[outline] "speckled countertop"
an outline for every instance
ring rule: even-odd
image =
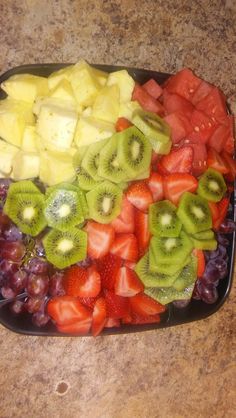
[[[235,283],[230,296],[220,311],[207,319],[177,327],[134,334],[93,338],[48,338],[19,336],[0,326],[0,418],[20,417],[41,418],[183,418],[235,417],[236,405],[235,397],[236,383],[236,321],[234,316],[236,295]],[[105,0],[57,0],[0,0],[0,72],[24,63],[56,62],[74,62],[82,57],[93,63],[118,64],[168,72],[173,72],[184,66],[191,67],[201,76],[221,87],[228,96],[232,110],[236,113],[236,0],[165,1]]]

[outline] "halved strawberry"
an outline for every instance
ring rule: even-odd
[[[87,308],[82,305],[78,298],[66,295],[58,296],[51,299],[49,301],[47,304],[47,312],[50,317],[56,322],[56,324],[61,326],[72,325],[78,321],[82,324],[87,325],[91,325],[91,321],[92,317],[91,312]]]
[[[137,275],[134,271],[125,266],[122,266],[119,270],[116,276],[115,285],[114,284],[115,294],[117,295],[125,297],[130,297],[144,291],[144,286],[143,284]]]
[[[126,196],[130,203],[138,209],[143,211],[145,212],[147,211],[150,204],[153,203],[153,199],[152,194],[147,184],[143,182],[139,182],[131,183],[126,192]]]
[[[96,301],[93,312],[92,319],[92,335],[95,336],[99,335],[104,327],[107,319],[107,314],[106,303],[105,298],[101,297]]]
[[[132,262],[128,260],[124,260],[123,263],[123,265],[133,270],[134,270],[135,266],[136,266],[136,262]]]
[[[110,249],[111,254],[113,254],[125,260],[133,261],[133,262],[137,261],[138,257],[138,244],[136,236],[133,234],[117,234],[113,243]]]
[[[71,267],[66,271],[63,282],[64,287],[67,295],[77,297],[96,297],[100,293],[101,287],[101,280],[100,275],[97,271],[95,266],[90,266],[87,270],[77,265]]]
[[[117,132],[120,132],[132,126],[132,124],[129,120],[124,117],[119,117],[115,125],[115,128]]]
[[[152,298],[143,293],[141,293],[134,296],[129,299],[130,301],[131,310],[132,312],[142,316],[158,314],[164,312],[166,309],[164,305],[162,305]]]
[[[115,232],[112,226],[107,224],[101,224],[93,221],[89,221],[84,228],[88,235],[88,241],[87,248],[88,256],[93,259],[97,259],[102,257],[106,255],[109,251],[111,245],[114,240]]]
[[[135,314],[137,313],[133,313],[132,316],[131,324],[144,324],[159,323],[160,321],[160,316],[159,314],[149,315],[144,315],[146,316]]]
[[[169,154],[162,157],[160,161],[161,166],[165,169],[167,173],[187,173],[191,172],[193,159],[193,150],[191,146],[183,146],[177,149],[173,149]]]
[[[214,224],[214,222],[218,219],[220,214],[219,215],[219,211],[217,203],[208,201],[208,205],[210,210],[212,219],[212,223]]]
[[[111,318],[107,318],[105,325],[105,328],[107,328],[120,327],[121,323],[120,325],[120,319]]]
[[[149,229],[148,218],[148,214],[142,212],[137,209],[136,208],[134,216],[135,224],[135,234],[137,238],[139,253],[139,257],[143,256],[145,253],[148,247],[151,236]]]
[[[100,296],[101,298],[101,294],[100,294],[95,297],[79,297],[79,301],[86,307],[92,310],[93,310],[96,302],[99,298]]]
[[[170,174],[164,177],[164,182],[163,180],[164,188],[164,193],[165,199],[169,200],[176,205],[178,205],[180,199],[183,193],[187,191],[190,192],[195,192],[198,186],[198,182],[196,178],[190,174],[186,173],[173,173],[175,174]]]
[[[193,253],[197,258],[197,277],[200,278],[201,278],[205,270],[205,261],[204,252],[202,250],[198,249],[194,249],[193,252]]]
[[[108,254],[102,258],[98,259],[96,262],[97,269],[100,275],[102,288],[111,289],[113,289],[116,275],[118,271],[122,264],[122,259],[116,255],[110,253]]]
[[[231,200],[227,197],[225,197],[220,200],[217,205],[218,207],[219,213],[219,217],[213,223],[213,229],[217,231],[218,230],[220,226],[227,214],[228,209],[230,201]]]
[[[133,233],[134,231],[134,208],[125,195],[124,194],[122,201],[122,205],[120,215],[110,223],[110,224],[117,233]]]
[[[233,182],[235,180],[236,176],[236,160],[232,158],[232,156],[226,152],[224,150],[221,155],[221,159],[222,158],[224,162],[227,166],[229,170],[229,174],[228,172],[227,177],[228,180]]]
[[[130,298],[128,298],[117,295],[113,292],[109,290],[105,289],[104,292],[106,302],[107,312],[108,317],[116,319],[118,319],[122,318],[126,316],[130,313],[130,306],[129,302]]]
[[[163,176],[160,174],[156,172],[152,172],[146,182],[148,186],[151,191],[154,203],[155,202],[163,199]]]
[[[213,148],[209,148],[208,150],[207,157],[207,167],[210,167],[216,170],[222,174],[226,174],[229,173],[229,168],[223,159],[217,151]]]

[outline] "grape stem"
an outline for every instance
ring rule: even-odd
[[[1,299],[0,302],[0,308],[4,306],[9,303],[14,302],[14,301],[22,299],[28,296],[27,292],[23,292],[25,293],[22,293],[14,297],[5,299]]]

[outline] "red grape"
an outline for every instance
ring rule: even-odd
[[[60,272],[55,272],[50,278],[49,289],[49,293],[52,297],[65,295],[65,291],[63,285],[63,281],[64,273]]]
[[[30,297],[37,298],[37,297],[41,298],[47,294],[49,286],[49,280],[48,276],[44,275],[36,275],[32,273],[28,276],[27,290]]]
[[[220,232],[224,234],[228,234],[234,232],[236,229],[236,224],[233,220],[229,219],[225,219],[221,224],[219,230]]]
[[[25,306],[24,307],[24,302],[20,300],[17,300],[13,302],[10,305],[10,309],[12,313],[17,315],[23,312],[24,312]]]
[[[199,298],[205,302],[205,303],[212,304],[216,302],[218,298],[218,293],[216,288],[214,284],[210,283],[207,283],[203,280],[197,280],[196,285],[196,287],[197,295],[201,297]]]
[[[4,277],[8,278],[16,272],[18,271],[20,264],[16,263],[13,263],[12,261],[4,259],[3,258],[0,262],[0,274]]]
[[[48,270],[48,265],[47,261],[37,257],[34,257],[30,259],[25,267],[27,271],[28,271],[35,274],[47,274]]]
[[[4,201],[5,200],[7,195],[8,189],[12,181],[9,179],[0,179],[0,199]]]
[[[10,224],[4,231],[3,233],[3,237],[8,241],[18,241],[22,240],[23,234],[16,225],[12,224]]]
[[[0,256],[4,259],[10,260],[16,262],[20,262],[24,256],[26,252],[26,248],[22,241],[11,241],[13,242],[7,241],[0,241]]]
[[[43,327],[44,326],[49,322],[50,318],[45,312],[40,310],[40,311],[37,312],[33,314],[32,319],[33,324],[39,327]]]
[[[12,289],[18,293],[22,291],[26,287],[27,283],[27,273],[23,270],[19,270],[11,276],[9,280],[10,286],[11,284]]]
[[[7,299],[15,297],[17,294],[13,289],[8,286],[3,286],[1,289],[1,293],[4,299]]]
[[[37,312],[41,309],[44,304],[44,298],[34,298],[28,297],[25,303],[25,308],[29,313],[33,313]]]

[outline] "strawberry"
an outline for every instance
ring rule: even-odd
[[[111,318],[107,318],[105,325],[105,328],[107,328],[120,327],[121,323],[120,325],[120,321],[119,319]]]
[[[193,159],[193,150],[191,146],[183,146],[181,147],[173,150],[167,155],[163,156],[160,160],[160,166],[168,173],[187,173],[191,172]]]
[[[197,259],[197,277],[200,278],[201,278],[205,270],[205,261],[204,252],[202,250],[198,249],[194,249],[193,252],[193,253]]]
[[[218,230],[220,226],[227,214],[228,209],[230,201],[231,200],[227,197],[224,197],[219,201],[217,205],[219,213],[219,217],[213,222],[213,229],[217,231]]]
[[[153,203],[153,199],[152,194],[147,184],[143,182],[135,182],[130,185],[127,190],[126,193],[127,198],[132,205],[136,207],[136,208],[145,212],[147,211],[150,204]]]
[[[130,298],[128,298],[117,295],[113,292],[109,290],[105,289],[104,290],[105,298],[106,302],[107,312],[108,317],[116,319],[119,319],[128,315],[130,311],[130,306],[129,302]]]
[[[134,231],[134,208],[133,206],[126,197],[125,194],[122,201],[122,205],[120,215],[110,223],[110,224],[117,233],[133,233]]]
[[[175,174],[170,174],[166,176],[165,176],[163,184],[164,184],[164,195],[166,199],[170,200],[173,204],[178,205],[180,199],[183,193],[187,191],[191,192],[195,192],[198,186],[198,182],[196,178],[190,174],[186,173],[173,173]]]
[[[97,271],[95,266],[90,266],[87,270],[81,267],[77,266],[72,266],[66,271],[64,279],[64,287],[67,295],[77,297],[96,297],[100,293],[101,287],[101,282],[100,275]]]
[[[148,218],[148,214],[146,214],[136,209],[135,212],[135,231],[137,239],[139,251],[139,257],[143,256],[147,249],[151,236],[149,231]]]
[[[102,288],[111,289],[113,289],[116,275],[118,271],[122,264],[122,259],[116,255],[110,254],[111,253],[108,254],[102,258],[98,259],[96,262],[97,269],[100,275],[101,279]]]
[[[127,260],[124,260],[123,265],[133,270],[134,270],[135,266],[136,266],[136,262],[132,262]]]
[[[212,223],[214,224],[214,222],[218,219],[220,214],[219,215],[219,211],[217,203],[208,201],[208,205],[210,210],[212,219]]]
[[[153,199],[154,202],[159,201],[163,199],[163,179],[162,175],[156,172],[152,172],[148,180],[147,179],[147,184],[149,188],[151,191]]]
[[[117,234],[113,243],[110,249],[110,252],[115,255],[125,260],[128,260],[133,262],[137,261],[138,257],[138,244],[136,236],[133,234]]]
[[[131,323],[134,324],[142,324],[159,323],[160,321],[160,316],[159,314],[149,315],[144,315],[146,316],[135,314],[137,313],[133,313],[132,315],[132,319]]]
[[[96,302],[99,298],[100,297],[100,293],[98,296],[94,297],[79,297],[79,301],[86,307],[92,310],[93,310]]]
[[[115,125],[115,128],[117,132],[120,132],[132,126],[132,124],[129,120],[124,117],[119,117]]]
[[[115,294],[117,295],[125,297],[130,297],[144,291],[144,286],[143,284],[137,275],[134,271],[125,266],[122,266],[119,270],[116,276],[115,285],[114,284]]]
[[[129,299],[130,300],[131,310],[132,312],[142,316],[158,314],[164,312],[166,308],[162,305],[152,298],[143,293],[141,293],[134,296]]]
[[[100,297],[96,302],[94,308],[92,318],[92,335],[95,336],[99,335],[104,327],[107,319],[107,315],[106,302],[104,298],[102,297]]]
[[[63,296],[58,296],[50,299],[47,305],[47,312],[50,317],[55,321],[57,325],[70,325],[75,323],[79,321],[82,325],[85,321],[88,326],[89,321],[91,326],[91,312],[81,304],[81,303],[77,298],[70,296],[65,295]]]
[[[88,243],[87,248],[88,256],[93,259],[97,259],[102,257],[106,255],[109,251],[111,245],[114,240],[115,232],[112,226],[107,224],[101,224],[93,221],[89,221],[84,228],[88,235]]]

